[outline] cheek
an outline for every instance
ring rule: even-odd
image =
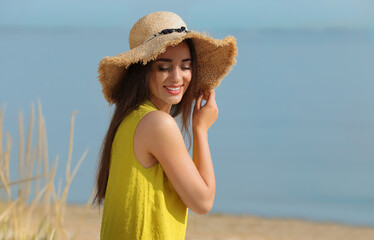
[[[150,93],[153,95],[157,94],[157,87],[158,89],[157,79],[155,75],[152,75],[150,79],[149,86]]]
[[[184,77],[184,84],[185,88],[187,88],[191,81],[192,77],[192,72],[189,72],[185,74]]]
[[[151,75],[150,82],[150,87],[151,91],[152,89],[154,90],[161,86],[162,86],[162,76],[160,74],[156,73],[152,73]]]

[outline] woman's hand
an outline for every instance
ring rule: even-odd
[[[206,96],[203,96],[205,95],[201,93],[199,97],[197,98],[194,109],[193,114],[193,131],[199,130],[204,131],[206,132],[216,120],[218,116],[218,108],[215,99],[215,94],[214,90],[211,90],[208,94],[210,95]],[[202,107],[202,101],[203,99],[207,101]]]
[[[135,154],[144,152],[156,159],[160,163],[170,182],[186,206],[193,211],[199,214],[206,214],[211,210],[214,200],[216,186],[213,165],[210,152],[207,135],[207,131],[217,118],[218,114],[218,109],[215,100],[215,95],[214,91],[210,91],[206,99],[202,93],[196,101],[193,113],[193,157],[192,160],[186,148],[184,140],[179,128],[174,118],[165,112],[159,111],[153,111],[144,116],[138,125],[134,137],[134,142]],[[203,99],[207,100],[206,105],[202,106]]]

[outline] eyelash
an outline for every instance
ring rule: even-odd
[[[170,68],[165,68],[159,67],[159,70],[162,71],[168,71],[169,69]],[[181,67],[182,70],[189,70],[192,68],[190,67]]]
[[[170,68],[165,68],[159,67],[159,70],[162,71],[168,71],[169,69]]]

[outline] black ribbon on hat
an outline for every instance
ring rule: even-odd
[[[182,26],[181,28],[173,29],[165,29],[154,35],[155,36],[162,34],[169,34],[175,32],[179,32],[179,33],[183,32],[187,32],[186,33],[190,31],[186,30],[186,27]]]
[[[181,33],[184,32],[186,33],[191,32],[185,28],[187,27],[182,26],[181,28],[169,29],[164,29],[161,31],[153,35],[144,41],[144,43],[159,35],[164,35],[169,34],[175,32]]]

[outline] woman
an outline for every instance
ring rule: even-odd
[[[235,61],[236,49],[235,40],[232,36],[219,41],[203,34],[187,30],[186,25],[178,15],[168,12],[155,12],[142,17],[131,29],[129,39],[131,51],[102,59],[99,68],[99,77],[106,100],[116,106],[109,128],[103,143],[97,175],[97,193],[94,201],[99,205],[105,200],[101,230],[101,239],[185,239],[188,208],[197,213],[202,214],[208,213],[213,204],[215,192],[215,182],[213,166],[208,143],[207,131],[217,118],[218,111],[213,88],[219,85],[221,79],[228,73]],[[189,122],[194,99],[192,123],[193,137],[193,158],[189,155],[180,130],[174,118],[180,116],[183,131],[189,136]],[[207,104],[201,104],[204,98]]]

